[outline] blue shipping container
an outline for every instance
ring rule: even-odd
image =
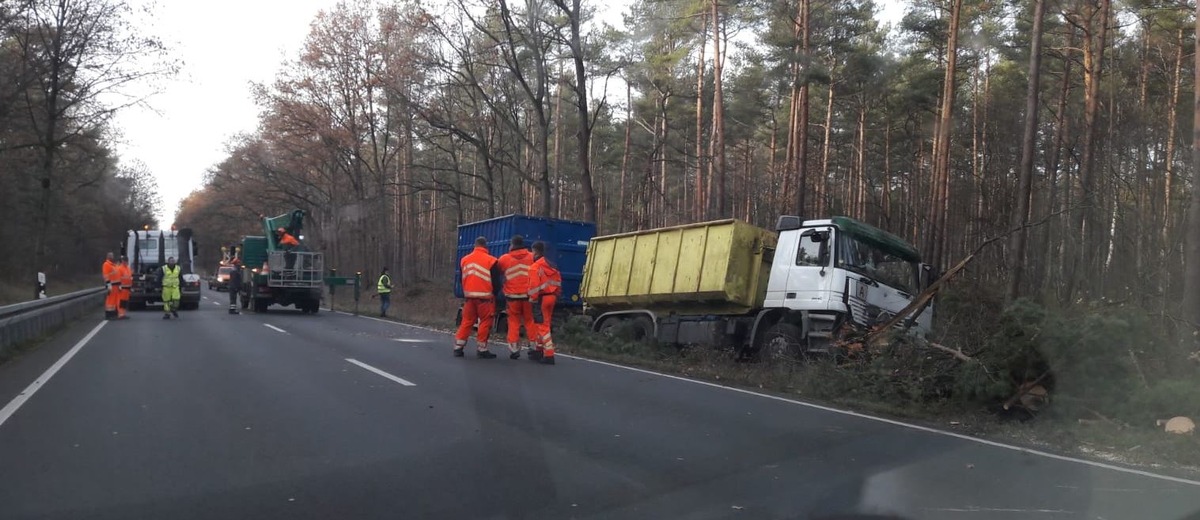
[[[544,241],[547,245],[547,255],[563,277],[563,292],[558,302],[559,307],[579,307],[583,305],[580,295],[580,288],[588,243],[595,234],[595,225],[591,223],[521,215],[509,215],[458,226],[458,239],[455,281],[455,296],[462,298],[461,274],[457,260],[473,251],[475,239],[481,236],[487,238],[489,251],[493,256],[498,257],[509,251],[511,236],[521,234],[530,248],[535,241]]]

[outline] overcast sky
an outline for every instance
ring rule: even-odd
[[[180,200],[201,185],[205,172],[225,157],[226,144],[236,134],[255,130],[258,112],[251,96],[251,82],[270,82],[284,61],[297,56],[316,13],[334,7],[338,0],[218,0],[196,1],[162,0],[153,5],[154,23],[148,30],[165,38],[182,64],[179,77],[159,87],[160,92],[149,99],[147,108],[135,107],[119,113],[113,126],[122,133],[118,149],[123,161],[142,161],[156,177],[163,200],[159,216],[161,226],[171,225]],[[621,13],[632,0],[611,0],[604,3],[609,9],[601,18],[614,25],[620,25]],[[896,20],[903,13],[903,0],[880,0],[885,20]],[[135,4],[150,4],[154,0],[131,0]]]

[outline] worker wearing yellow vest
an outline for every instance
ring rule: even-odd
[[[178,310],[180,302],[180,289],[181,267],[177,265],[174,256],[167,259],[167,265],[163,266],[161,270],[162,297],[164,314],[163,319],[179,318]]]
[[[477,357],[484,359],[491,359],[497,357],[488,350],[488,339],[494,316],[494,306],[495,300],[493,280],[503,275],[498,272],[497,259],[487,251],[487,241],[485,237],[477,237],[474,250],[460,260],[462,285],[465,301],[462,310],[462,319],[455,337],[454,357],[464,357],[464,350],[472,328],[478,318]]]
[[[119,300],[117,310],[119,320],[128,319],[127,313],[133,282],[133,277],[132,272],[129,266],[127,257],[121,255],[120,263],[117,267],[119,282]]]
[[[388,310],[390,306],[390,293],[392,289],[391,281],[388,268],[384,267],[377,282],[377,293],[381,301],[380,317],[386,318]]]
[[[531,301],[540,301],[542,316],[536,350],[530,353],[531,359],[537,360],[544,364],[555,364],[555,349],[551,333],[551,326],[554,308],[561,290],[562,278],[560,273],[549,261],[545,255],[546,246],[544,242],[538,241],[533,244],[533,252],[535,260],[531,267],[529,282],[530,288],[528,293]]]
[[[533,315],[533,308],[528,296],[530,267],[533,263],[533,256],[527,248],[522,235],[514,235],[510,241],[510,251],[497,259],[500,270],[504,273],[503,293],[506,303],[507,329],[507,338],[511,359],[518,359],[520,355],[520,327],[524,324],[526,338],[532,341],[538,336],[537,327]]]
[[[114,256],[112,252],[106,254],[106,259],[102,266],[102,273],[104,280],[107,293],[105,300],[105,320],[112,320],[118,317],[117,309],[120,299],[120,276],[117,270],[117,265],[114,261]]]

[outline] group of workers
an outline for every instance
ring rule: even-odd
[[[477,238],[472,252],[462,258],[460,262],[463,292],[465,297],[460,325],[456,334],[453,355],[462,358],[473,327],[478,320],[477,340],[477,357],[489,360],[497,356],[489,350],[488,341],[495,313],[495,304],[498,294],[502,294],[505,301],[508,327],[507,338],[510,359],[519,359],[521,350],[519,341],[521,326],[525,329],[526,337],[534,343],[528,354],[529,358],[544,364],[555,364],[555,349],[551,332],[553,313],[562,284],[562,276],[546,256],[546,243],[534,242],[531,253],[521,235],[514,235],[510,241],[510,251],[497,258],[488,253],[486,237]],[[540,324],[534,323],[533,308],[534,303],[540,303],[543,318]]]
[[[107,292],[105,303],[105,319],[110,320],[122,320],[129,319],[127,313],[133,285],[133,273],[128,263],[128,257],[121,255],[119,261],[114,261],[114,254],[109,252],[102,266],[102,272]],[[180,287],[182,269],[171,256],[160,270],[159,277],[162,287],[163,319],[180,318],[178,313],[181,298]]]
[[[121,320],[128,319],[127,310],[132,287],[133,276],[126,256],[121,256],[119,262],[115,262],[113,253],[108,253],[102,267],[102,272],[107,292],[105,302],[105,319],[110,320],[117,319]]]

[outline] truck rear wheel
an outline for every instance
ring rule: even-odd
[[[254,299],[254,309],[256,313],[265,313],[270,305],[270,301],[266,299]]]

